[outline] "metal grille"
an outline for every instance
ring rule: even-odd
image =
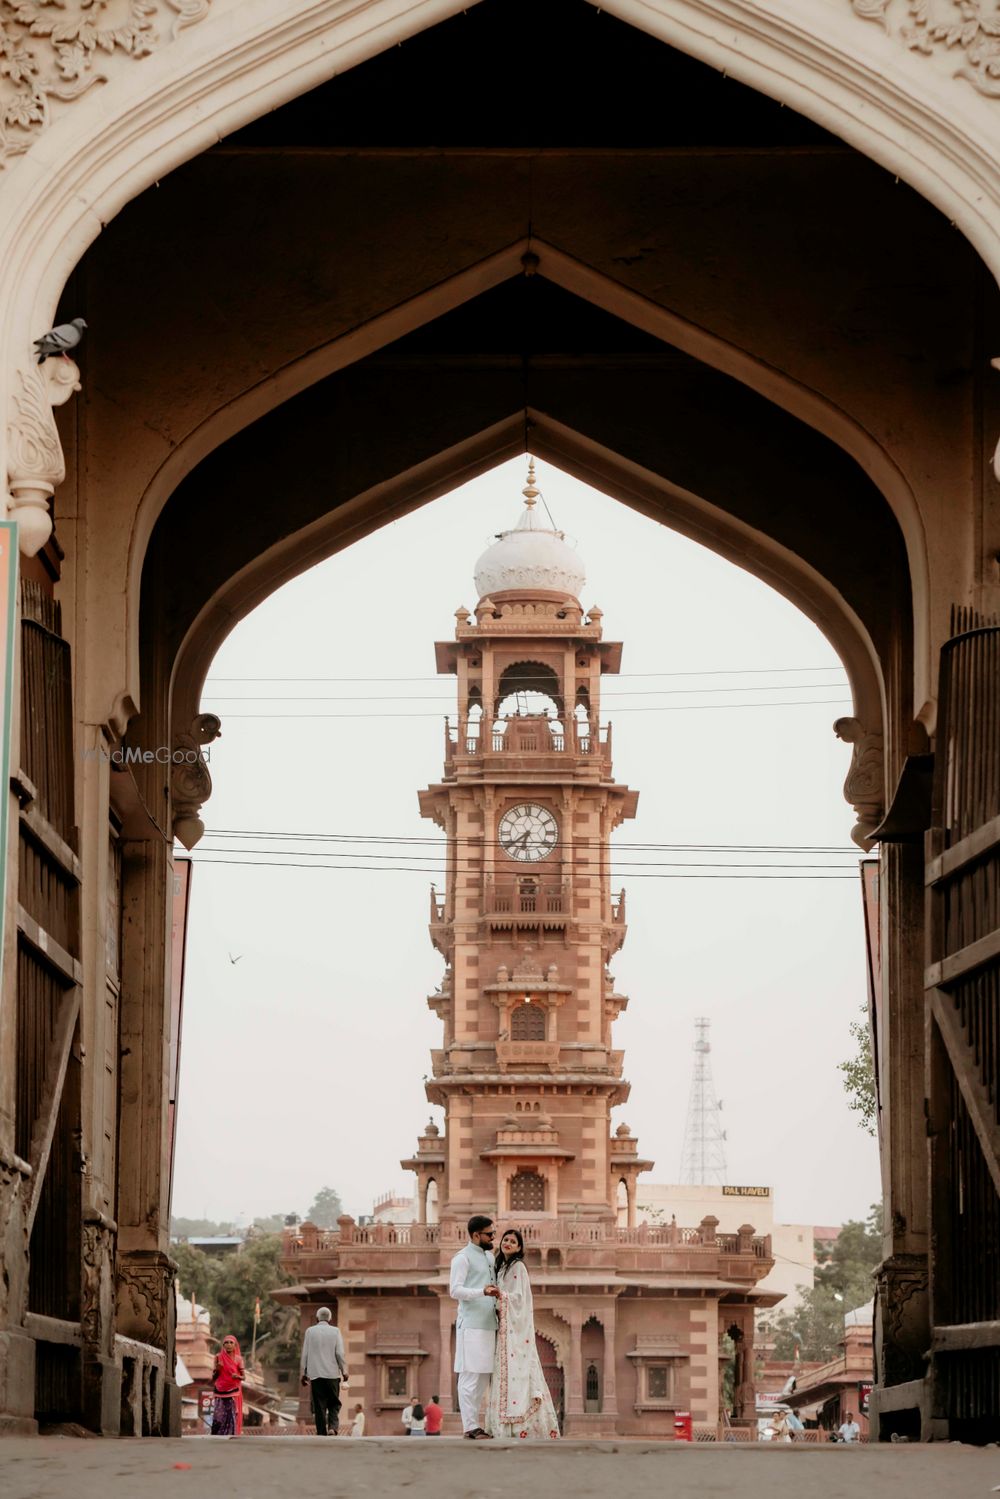
[[[17,1055],[16,1150],[36,1168],[28,1302],[32,1312],[72,1321],[79,1319],[81,1278],[80,1062],[73,1036],[72,998],[78,971],[78,872],[73,847],[75,841],[71,659],[69,644],[60,637],[60,605],[37,583],[25,579],[21,586],[21,773],[34,789],[34,798],[21,816],[19,844],[19,928],[16,1017]],[[74,1420],[79,1407],[78,1353],[62,1348],[39,1352],[37,1403],[42,1419]],[[54,1092],[63,1075],[61,1094]]]
[[[975,1058],[980,1079],[991,1102],[994,1121],[1000,1125],[1000,1011],[1000,964],[981,970],[955,985],[950,992],[957,1014]]]
[[[70,646],[60,635],[60,606],[35,583],[24,579],[21,586],[22,626],[21,688],[22,711],[21,767],[36,788],[38,810],[64,839],[71,840],[73,828],[72,701],[71,695]]]
[[[953,1074],[950,1080],[952,1131],[950,1150],[952,1173],[948,1184],[952,1222],[956,1230],[952,1236],[947,1293],[950,1319],[959,1324],[986,1322],[1000,1319],[1000,1200],[993,1185],[982,1150],[956,1080]],[[1000,1396],[1000,1390],[993,1408],[1000,1415]]]
[[[79,1150],[80,1064],[72,1057],[61,1099],[51,1153],[43,1182],[31,1240],[31,1273],[29,1287],[29,1308],[33,1312],[70,1321],[79,1321],[82,1267],[81,1196],[81,1163]],[[71,1420],[73,1416],[65,1415],[60,1419]]]
[[[82,1410],[82,1393],[79,1349],[65,1345],[49,1344],[39,1341],[36,1345],[36,1393],[35,1402],[36,1418],[43,1424],[79,1420]]]
[[[1000,1348],[985,1348],[941,1357],[941,1374],[942,1388],[950,1419],[949,1429],[952,1440],[982,1442],[996,1439],[998,1409],[1000,1405]]]
[[[25,1160],[30,1159],[32,1136],[39,1113],[45,1086],[46,1068],[58,1011],[65,987],[29,950],[19,946],[17,957],[17,1059],[16,1151]]]

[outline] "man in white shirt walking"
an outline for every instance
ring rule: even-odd
[[[479,1423],[479,1412],[489,1387],[494,1362],[497,1322],[496,1299],[498,1295],[493,1254],[494,1225],[491,1218],[476,1214],[468,1222],[469,1244],[451,1260],[450,1296],[458,1302],[455,1369],[458,1375],[458,1396],[464,1436],[473,1440],[489,1439]]]
[[[309,1383],[317,1435],[322,1436],[339,1434],[340,1385],[349,1381],[343,1339],[338,1327],[332,1324],[332,1314],[328,1307],[323,1306],[317,1309],[315,1324],[307,1329],[303,1340],[300,1365],[303,1385]]]

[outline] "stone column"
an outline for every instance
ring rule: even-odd
[[[611,1296],[602,1308],[602,1315],[604,1330],[604,1369],[602,1414],[618,1416],[617,1392],[616,1337],[616,1319],[617,1299]]]
[[[441,1408],[444,1413],[449,1414],[453,1412],[453,1387],[452,1332],[455,1322],[457,1303],[451,1300],[449,1295],[442,1293],[439,1300],[439,1351],[438,1380]]]
[[[169,1150],[167,1112],[170,1015],[169,1010],[169,896],[172,891],[172,860],[163,837],[127,842],[123,845],[123,912],[121,1038],[121,1130],[118,1205],[119,1238],[117,1328],[120,1333],[163,1350],[167,1355],[163,1424],[167,1433],[179,1435],[180,1403],[173,1379],[174,1263],[169,1256]]]
[[[564,1371],[564,1376],[566,1383],[566,1400],[565,1411],[567,1419],[584,1414],[584,1397],[582,1367],[582,1339],[583,1309],[577,1304],[573,1304],[569,1309],[567,1319],[569,1325],[568,1354]]]
[[[928,1279],[928,1142],[924,1108],[925,1076],[924,996],[923,989],[924,927],[923,852],[918,844],[893,844],[882,848],[880,876],[883,992],[877,1033],[879,1044],[878,1075],[885,1217],[883,1238],[885,1258],[876,1275],[875,1340],[875,1371],[877,1386],[890,1386],[923,1379],[926,1367],[924,1355],[930,1344],[930,1313]]]
[[[83,890],[90,893],[81,905],[80,944],[84,977],[81,1001],[80,1036],[84,1058],[81,1101],[82,1153],[84,1158],[81,1265],[82,1401],[84,1426],[106,1435],[119,1435],[121,1422],[121,1369],[115,1358],[115,1266],[117,1254],[116,1183],[118,1151],[117,1128],[119,1117],[128,1128],[129,1118],[119,1110],[119,1007],[120,976],[119,923],[120,893],[114,881],[109,814],[111,741],[103,726],[86,725],[80,729],[84,751],[77,778]]]
[[[121,1374],[115,1359],[116,1303],[115,1263],[117,1235],[117,1223],[92,1205],[83,1208],[83,1238],[81,1260],[82,1403],[84,1424],[91,1430],[106,1435],[118,1435],[120,1428],[121,1406]]]

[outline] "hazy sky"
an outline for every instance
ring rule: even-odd
[[[438,836],[418,815],[416,791],[442,775],[442,716],[454,706],[454,678],[435,678],[433,642],[453,635],[457,606],[474,607],[473,564],[496,532],[517,522],[525,464],[507,464],[341,553],[280,590],[233,632],[216,659],[203,704],[223,718],[223,737],[211,747],[212,797],[203,814],[209,832],[196,850],[188,947],[174,1213],[223,1219],[305,1210],[319,1186],[334,1185],[352,1214],[370,1212],[374,1196],[411,1190],[412,1178],[398,1166],[431,1114],[421,1085],[442,1028],[425,1004],[444,968],[427,937],[428,889],[441,858],[433,845],[364,841]],[[615,1027],[633,1092],[612,1123],[627,1122],[656,1165],[648,1181],[678,1180],[697,1014],[711,1018],[714,1078],[728,1136],[728,1181],[775,1187],[777,1220],[828,1224],[863,1215],[879,1194],[877,1148],[848,1111],[837,1064],[854,1050],[848,1028],[866,1000],[859,857],[847,838],[853,820],[841,790],[850,755],[830,726],[851,704],[838,658],[816,628],[776,593],[722,559],[543,464],[538,479],[557,523],[578,545],[589,576],[582,603],[601,605],[606,638],[624,640],[623,676],[604,678],[604,714],[614,722],[615,777],[640,791],[638,817],[617,831],[614,847],[628,895],[629,937],[611,969],[631,1005]],[[724,852],[720,845],[817,847],[821,852]],[[686,851],[634,845],[715,845]]]

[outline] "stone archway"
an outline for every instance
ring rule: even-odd
[[[948,605],[982,570],[938,496],[950,492],[906,446],[872,430],[880,391],[864,388],[861,358],[851,401],[835,396],[807,347],[786,360],[729,307],[714,321],[703,296],[681,297],[675,267],[643,281],[644,242],[537,231],[534,204],[526,225],[503,222],[483,245],[469,240],[459,267],[418,262],[417,286],[393,282],[386,306],[338,307],[339,328],[273,342],[237,374],[214,372],[181,420],[183,369],[155,422],[149,401],[120,422],[157,431],[141,461],[112,470],[80,443],[109,489],[88,490],[82,461],[72,479],[80,504],[66,591],[74,598],[82,681],[76,723],[89,748],[117,742],[124,732],[195,743],[212,727],[195,719],[207,659],[233,622],[283,579],[350,540],[526,446],[759,573],[821,622],[850,670],[856,700],[854,792],[872,824],[888,787],[866,782],[861,761],[886,751],[893,779],[934,726],[933,658]],[[460,10],[457,4],[314,5],[306,14],[268,0],[236,15],[222,1],[180,13],[190,23],[141,76],[124,65],[107,88],[83,99],[28,152],[9,181],[28,185],[0,252],[3,321],[0,378],[13,380],[16,497],[37,511],[64,461],[45,404],[26,410],[27,348],[81,250],[130,198],[216,137]],[[955,114],[951,82],[929,84],[924,60],[887,51],[896,41],[847,12],[777,0],[768,18],[743,0],[618,0],[612,13],[818,120],[904,176],[950,213],[992,264],[995,210],[983,99]],[[121,1223],[99,1210],[87,1220],[90,1310],[107,1333],[107,1246],[118,1232],[123,1306],[131,1330],[167,1341],[162,1072],[170,829],[156,820],[170,801],[195,823],[201,784],[177,786],[153,772],[135,804],[125,895],[132,927],[126,954],[130,1020],[126,1089],[152,1104],[130,1141]],[[343,435],[386,373],[390,356],[415,369],[426,333],[469,336],[456,357],[489,346],[476,332],[504,326],[488,298],[520,297],[523,283],[544,287],[553,329],[587,327],[596,342],[574,352],[648,359],[682,435],[672,444],[651,411],[596,382],[600,400],[546,369],[541,379],[484,376],[466,408],[436,426],[400,378],[394,412],[409,415],[422,440],[346,459],[341,471],[320,475],[309,442],[285,442],[282,473],[259,462],[261,446],[325,429]],[[890,1242],[919,1260],[926,1227],[921,1180],[920,1027],[912,1010],[922,874],[906,850],[887,852],[887,1032],[911,1065],[888,1103],[887,1173],[896,1195]],[[90,913],[82,943],[91,1025],[100,993],[110,777],[91,766],[82,775],[82,866]],[[116,347],[93,385],[92,433],[100,399],[141,387],[143,362],[128,351],[131,321],[119,319]],[[714,433],[683,403],[692,389],[718,418]],[[913,1347],[918,1348],[927,1290],[916,1287]],[[455,406],[455,386],[437,388],[437,414]],[[924,388],[910,403],[919,418],[935,410]],[[92,1079],[84,1110],[93,1123],[101,1092]],[[900,306],[887,340],[907,321]]]

